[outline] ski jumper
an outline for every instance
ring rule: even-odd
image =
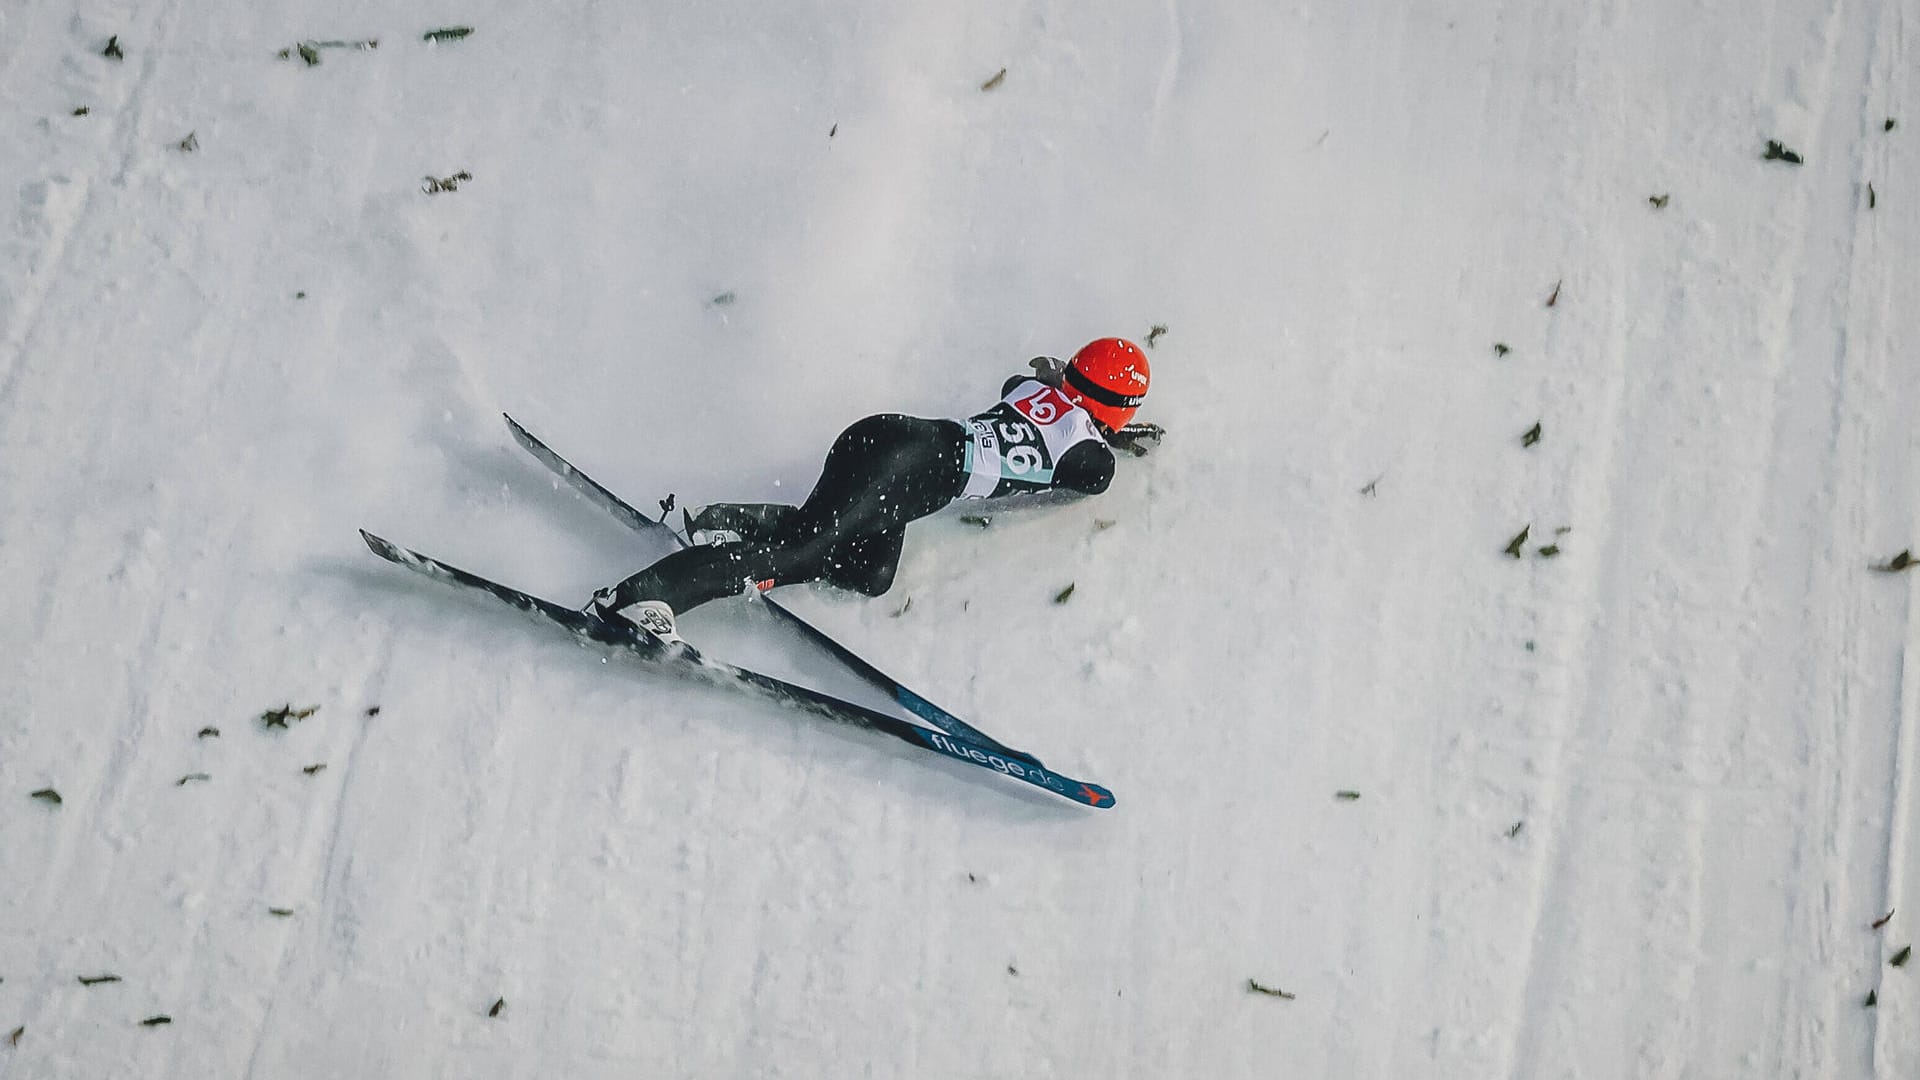
[[[1032,377],[1014,376],[1003,387],[1003,399],[987,411],[962,420],[925,419],[896,414],[871,415],[851,425],[834,441],[815,487],[802,505],[719,505],[704,511],[691,525],[739,532],[740,540],[688,548],[666,556],[618,584],[611,605],[614,610],[645,600],[662,600],[680,614],[708,601],[776,585],[821,581],[876,597],[890,588],[901,555],[906,525],[963,498],[991,498],[1050,491],[1099,494],[1111,483],[1116,459],[1092,417],[1055,387]]]

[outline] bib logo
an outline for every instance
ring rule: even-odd
[[[1028,397],[1012,402],[1014,408],[1038,424],[1043,426],[1051,424],[1063,417],[1073,408],[1073,404],[1058,390],[1052,387],[1044,386]]]

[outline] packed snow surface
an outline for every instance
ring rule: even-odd
[[[1874,570],[1919,543],[1920,0],[1410,0],[1206,5],[1169,0],[551,2],[310,0],[9,0],[0,7],[0,862],[0,1077],[1875,1077],[1920,1077],[1920,964],[1891,962],[1920,932],[1920,571]],[[505,411],[634,502],[803,499],[835,434],[863,414],[968,415],[1027,361],[1115,333],[1152,345],[1151,419],[1171,433],[1097,499],[966,522],[955,511],[916,525],[890,595],[782,594],[811,619],[984,729],[1118,795],[1098,813],[892,741],[586,649],[532,621],[373,559],[356,527],[572,603],[661,553],[555,481],[508,438]],[[864,690],[753,604],[733,600],[681,620],[708,652],[847,694]]]

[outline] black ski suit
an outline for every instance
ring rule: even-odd
[[[1033,417],[1059,417],[1072,406],[1047,384],[1024,375],[1007,380],[1000,405],[965,422],[887,414],[866,417],[847,428],[833,443],[815,487],[801,506],[723,504],[709,508],[688,523],[692,529],[724,529],[741,534],[740,541],[690,547],[666,556],[619,583],[606,607],[616,610],[644,600],[663,600],[677,613],[757,587],[820,581],[875,597],[889,590],[901,556],[906,524],[937,512],[961,496],[991,497],[1050,490],[1096,495],[1108,487],[1114,472],[1114,453],[1099,436],[1112,437],[1080,412],[1071,441],[1056,458]],[[977,458],[991,458],[989,467],[970,467]]]

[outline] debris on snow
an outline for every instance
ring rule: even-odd
[[[1897,122],[1895,118],[1889,117],[1884,122],[1883,131],[1888,132],[1892,131],[1895,127]]]
[[[489,1009],[487,1014],[489,1018],[494,1018],[499,1016],[505,1007],[505,1002],[504,997],[498,997]]]
[[[1340,801],[1357,801],[1362,797],[1359,792],[1351,790],[1340,790],[1335,792],[1335,798]]]
[[[1538,557],[1551,559],[1556,557],[1562,552],[1558,544],[1549,544],[1538,549],[1537,553]]]
[[[205,726],[197,733],[196,738],[220,737],[221,734],[220,729],[214,726]]]
[[[1877,205],[1877,195],[1873,184],[1869,181],[1867,185],[1868,203],[1868,209],[1874,209]]]
[[[303,767],[303,773],[310,776],[324,770],[328,766],[323,762]]]
[[[829,139],[832,139],[837,133],[837,122],[830,127],[828,135]]]
[[[186,136],[178,141],[175,145],[178,150],[184,153],[191,153],[198,150],[197,132],[190,131]]]
[[[1670,196],[1667,194],[1649,196],[1648,203],[1655,209],[1664,209],[1668,204]]]
[[[1053,603],[1058,604],[1063,604],[1067,602],[1073,594],[1076,587],[1076,583],[1071,583],[1053,597]]]
[[[84,105],[75,107],[70,114],[75,117],[83,117],[90,114],[90,107]]]
[[[1889,961],[1889,965],[1897,968],[1902,967],[1906,964],[1910,957],[1912,952],[1912,947],[1909,945],[1903,947],[1895,953]]]
[[[733,304],[736,299],[736,294],[732,291],[726,291],[712,297],[709,302],[709,306],[727,306]]]
[[[81,976],[77,977],[80,984],[84,987],[89,987],[100,984],[109,983],[117,983],[123,980],[117,975],[111,973],[94,976]]]
[[[1365,496],[1372,497],[1377,496],[1377,486],[1380,481],[1385,478],[1383,474],[1375,478],[1359,489],[1359,493]]]
[[[366,709],[365,716],[371,718],[379,716],[381,712],[381,706],[375,705]]]
[[[1894,914],[1897,909],[1890,909],[1887,913],[1870,924],[1871,929],[1878,930],[1887,925],[1892,919]]]
[[[30,797],[53,805],[62,805],[63,799],[57,791],[49,787],[30,792]]]
[[[1281,989],[1265,986],[1250,977],[1247,981],[1248,991],[1285,1000],[1296,1000],[1296,994]]]
[[[473,28],[465,26],[455,26],[428,31],[424,34],[422,40],[432,43],[438,43],[463,39],[473,33]]]
[[[992,520],[990,515],[981,515],[970,514],[959,517],[961,522],[979,527],[984,529],[990,526]]]
[[[124,54],[119,44],[117,35],[111,36],[108,42],[102,51],[104,57],[115,60],[124,60]]]
[[[283,918],[292,917],[295,913],[294,909],[281,907],[269,907],[268,910],[271,915]]]
[[[1910,549],[1906,549],[1891,558],[1888,562],[1874,566],[1873,569],[1889,573],[1903,571],[1915,565],[1917,561],[1912,556]]]
[[[164,1014],[147,1017],[146,1019],[140,1021],[140,1026],[155,1027],[170,1024],[172,1023],[172,1018]]]
[[[1546,301],[1545,306],[1549,308],[1555,307],[1560,296],[1563,280],[1557,280],[1550,295]]]
[[[1118,522],[1113,519],[1094,519],[1093,526],[1095,532],[1104,531],[1113,527]]]
[[[176,787],[182,787],[186,785],[190,782],[199,781],[205,782],[211,780],[210,775],[204,772],[195,772],[184,775],[176,782]]]
[[[429,175],[423,178],[422,191],[430,195],[445,192],[457,192],[460,183],[472,180],[472,175],[465,169],[443,178],[437,178]]]
[[[24,1025],[15,1027],[9,1034],[8,1039],[9,1045],[17,1047],[26,1029]]]
[[[1762,160],[1779,160],[1794,165],[1803,164],[1803,158],[1799,153],[1786,148],[1779,140],[1769,140]]]
[[[1506,830],[1506,834],[1509,839],[1517,838],[1524,828],[1524,819],[1516,822]]]
[[[992,90],[998,87],[1004,80],[1007,74],[1007,69],[1004,67],[982,84],[980,88],[983,92]]]
[[[1493,346],[1493,351],[1497,358],[1502,358],[1509,354],[1511,350],[1509,346],[1502,342],[1496,342]]]
[[[1155,347],[1158,338],[1168,333],[1169,328],[1163,324],[1154,324],[1150,329],[1145,339],[1146,343],[1149,348]]]
[[[1877,1005],[1877,991],[1870,990],[1864,1001],[1864,1006],[1871,1009]]]
[[[899,618],[910,610],[913,596],[909,595],[901,606],[892,613],[890,617],[895,618]]]
[[[1517,559],[1521,558],[1521,551],[1530,534],[1530,524],[1522,529],[1509,543],[1504,549],[1504,553],[1513,558]]]
[[[290,60],[296,55],[309,67],[318,66],[321,61],[320,51],[324,49],[349,49],[357,51],[367,51],[377,49],[378,39],[348,40],[302,41],[293,46],[279,50],[277,57],[283,60]]]
[[[266,728],[278,727],[287,730],[289,721],[300,721],[310,717],[317,712],[320,706],[316,705],[297,710],[288,703],[278,708],[265,711],[258,717]]]
[[[1008,974],[1012,976],[1018,976],[1019,972],[1016,966],[1010,963],[1007,967]]]
[[[1537,422],[1524,433],[1521,438],[1523,448],[1530,448],[1541,440],[1543,428],[1541,422]]]

